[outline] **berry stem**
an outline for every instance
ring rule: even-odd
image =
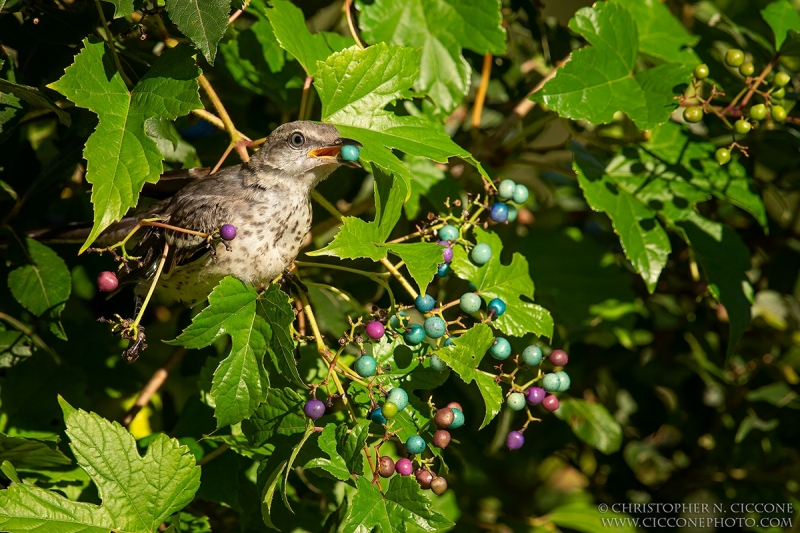
[[[163,365],[157,370],[156,370],[147,383],[142,389],[135,401],[134,405],[128,410],[122,422],[123,427],[128,427],[142,409],[163,384],[167,378],[170,372],[174,370],[180,363],[188,351],[185,347],[177,347],[170,355]]]
[[[198,75],[198,82],[216,110],[231,139],[231,145],[235,147],[241,159],[245,162],[249,161],[249,156],[244,145],[238,142],[242,140],[249,141],[251,140],[239,132],[236,128],[228,113],[217,94],[204,74]]]
[[[749,87],[749,90],[742,100],[740,108],[746,107],[753,94],[776,64],[780,57],[780,53],[776,53],[761,73]]]
[[[153,220],[146,220],[140,221],[139,226],[153,226],[198,236],[204,238],[208,238],[210,234],[167,224]],[[131,237],[129,235],[125,240]]]
[[[155,289],[161,274],[168,255],[169,248],[169,244],[165,241],[163,251],[156,271],[147,294],[138,313],[131,326],[133,333],[133,338],[136,339],[138,331],[138,326]]]

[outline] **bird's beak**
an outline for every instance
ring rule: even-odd
[[[310,150],[307,154],[310,157],[325,160],[326,163],[346,165],[355,168],[362,168],[360,164],[356,161],[349,161],[342,159],[340,154],[341,148],[345,145],[355,145],[361,147],[361,143],[351,139],[342,138],[332,145],[322,147]]]

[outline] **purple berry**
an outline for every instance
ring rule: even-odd
[[[436,243],[443,247],[442,255],[445,263],[450,263],[453,258],[453,251],[449,242],[445,241],[440,241]]]
[[[532,405],[537,405],[541,403],[544,399],[546,394],[543,388],[537,387],[530,387],[527,392],[527,401]]]
[[[378,471],[381,477],[387,478],[391,477],[394,473],[396,469],[396,465],[390,457],[386,456],[382,456],[379,460],[378,467]]]
[[[413,470],[413,465],[411,461],[407,458],[400,458],[395,464],[395,471],[399,474],[403,476],[407,476],[412,474]]]
[[[565,351],[560,349],[557,349],[552,351],[549,357],[554,366],[565,366],[569,361],[568,355]]]
[[[418,469],[416,473],[416,479],[422,489],[426,490],[431,488],[431,483],[433,479],[432,473],[426,470],[422,469]]]
[[[385,327],[381,322],[375,321],[369,322],[366,327],[366,332],[369,337],[374,340],[380,340],[383,336],[385,332]]]
[[[507,436],[506,441],[507,447],[511,450],[515,450],[521,448],[523,445],[525,440],[523,434],[517,431],[511,431]]]
[[[232,240],[236,237],[237,233],[235,226],[228,224],[224,224],[220,229],[220,236],[223,240],[228,241]]]
[[[306,402],[303,409],[305,414],[310,418],[315,421],[322,416],[325,412],[325,404],[319,400],[313,399]]]
[[[557,397],[553,395],[547,395],[542,402],[542,406],[548,411],[556,411],[559,407],[559,402]]]
[[[98,290],[105,292],[109,292],[113,291],[117,288],[119,283],[117,277],[115,273],[110,271],[104,271],[99,274],[97,280]]]

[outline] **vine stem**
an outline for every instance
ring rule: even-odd
[[[193,109],[192,113],[210,123],[217,128],[221,130],[225,131],[225,125],[215,114],[211,113],[204,109]]]
[[[492,69],[492,59],[493,57],[491,53],[486,53],[484,57],[481,80],[476,96],[473,109],[472,122],[472,128],[476,130],[480,127],[482,111],[484,104]]]
[[[138,333],[138,326],[144,314],[144,312],[151,298],[159,279],[168,255],[169,248],[169,244],[165,241],[163,252],[154,277],[144,301],[132,325],[135,332]],[[134,338],[136,338],[135,334]]]
[[[419,295],[417,292],[393,264],[386,258],[379,260],[400,283],[406,290],[414,300]]]
[[[236,128],[228,113],[217,94],[204,74],[200,74],[197,79],[199,84],[203,89],[214,107],[231,139],[231,143],[234,147],[242,160],[247,162],[249,159],[246,148],[240,141],[250,141],[250,139],[241,134]]]
[[[154,394],[158,391],[165,381],[170,373],[180,364],[187,352],[186,348],[180,347],[173,351],[163,365],[155,372],[139,394],[134,404],[128,411],[123,419],[122,424],[125,428],[129,426],[144,406],[147,405]]]
[[[60,358],[53,349],[46,344],[36,332],[15,318],[1,311],[0,312],[0,320],[3,320],[7,322],[12,326],[23,334],[31,338],[34,344],[51,355],[56,361],[60,363]]]
[[[333,216],[341,222],[344,217],[344,215],[330,202],[320,193],[316,190],[312,190],[311,197],[327,211]]]
[[[118,71],[120,74],[128,89],[132,89],[135,86],[125,73],[122,67],[115,45],[115,41],[113,35],[110,30],[99,0],[95,0],[95,4],[97,8],[103,27],[105,40],[111,50],[114,61]]]
[[[352,0],[345,0],[345,5],[346,17],[348,22],[348,26],[351,34],[355,41],[358,47],[363,50],[365,48],[358,35],[356,31],[354,22],[352,14]]]
[[[202,466],[219,456],[229,449],[229,445],[227,443],[223,443],[217,448],[205,455],[203,457],[198,463],[197,461],[197,466]]]
[[[300,108],[299,107],[298,120],[306,120],[309,113],[307,109],[309,99],[309,95],[311,84],[313,80],[313,77],[307,75],[305,79],[301,97]]]
[[[780,57],[780,53],[776,53],[771,60],[766,66],[757,79],[751,84],[750,88],[742,100],[740,106],[742,109],[746,106],[756,90],[763,82],[765,78],[777,63]]]

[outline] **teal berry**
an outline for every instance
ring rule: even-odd
[[[508,200],[512,198],[515,192],[516,184],[513,180],[505,179],[500,182],[498,189],[498,195],[503,199]]]
[[[357,359],[354,365],[357,374],[362,377],[369,377],[374,375],[376,371],[377,367],[377,363],[373,356],[367,355],[363,355]]]
[[[481,299],[477,294],[473,293],[466,293],[461,296],[460,301],[460,307],[462,311],[468,314],[473,314],[480,310],[481,304],[482,303]]]
[[[512,204],[507,204],[508,210],[508,217],[507,219],[509,223],[513,222],[517,219],[518,215],[518,211],[516,207]]]
[[[559,371],[554,373],[560,378],[560,384],[556,392],[564,392],[569,389],[571,384],[571,380],[568,374],[564,371]]]
[[[522,355],[523,362],[527,365],[532,366],[536,366],[540,364],[542,360],[543,356],[542,349],[538,346],[534,345],[530,345],[523,350]]]
[[[459,238],[460,232],[458,228],[452,225],[448,224],[439,229],[438,234],[439,239],[445,241],[454,241]]]
[[[423,452],[426,448],[426,444],[423,438],[417,435],[408,438],[405,444],[408,453],[415,454],[419,454]]]
[[[471,252],[470,256],[473,262],[479,265],[483,265],[489,261],[492,256],[492,249],[487,243],[481,243],[476,245]]]
[[[425,294],[416,297],[415,301],[415,305],[417,310],[422,313],[426,313],[432,310],[436,305],[436,301],[431,295]]]
[[[451,272],[451,268],[449,264],[445,263],[439,265],[436,275],[436,276],[441,278],[445,277]]]
[[[387,402],[390,402],[396,405],[398,410],[401,411],[408,405],[409,399],[408,394],[403,388],[395,387],[389,391],[387,398]]]
[[[434,354],[430,356],[430,367],[437,372],[441,372],[447,368],[446,364],[441,359],[438,355]]]
[[[498,337],[494,339],[494,343],[490,348],[490,353],[493,358],[500,360],[504,360],[508,358],[511,354],[512,349],[510,344],[508,340],[502,337]]]
[[[546,391],[551,392],[557,392],[561,384],[561,377],[556,373],[550,373],[546,374],[542,380],[542,386]]]
[[[452,337],[448,337],[444,342],[444,346],[446,347],[451,346],[455,346],[455,342],[454,342]]]
[[[373,422],[384,426],[387,422],[387,418],[383,416],[380,406],[373,411],[369,415],[369,419]]]
[[[429,337],[435,339],[441,338],[445,334],[446,330],[446,325],[443,319],[437,316],[433,316],[426,319],[423,326],[426,334]]]
[[[504,301],[498,298],[493,298],[495,299],[490,300],[487,306],[490,313],[493,313],[494,317],[499,317],[505,313],[506,309],[506,305]]]
[[[411,345],[418,345],[422,343],[425,338],[425,332],[424,327],[418,324],[413,324],[410,328],[405,334],[404,337],[406,342]]]
[[[506,400],[506,404],[511,410],[515,411],[519,411],[523,409],[526,404],[526,400],[523,394],[518,392],[514,392],[508,396]]]
[[[352,145],[344,145],[341,149],[340,154],[342,158],[346,161],[358,161],[360,154],[360,150],[358,146]]]
[[[529,196],[529,191],[527,187],[521,184],[517,184],[514,191],[513,196],[513,201],[519,204],[524,204],[527,200]]]
[[[389,321],[390,326],[396,331],[404,330],[408,322],[407,314],[403,311],[399,311],[397,314],[392,316]]]
[[[460,409],[456,408],[451,408],[453,412],[454,416],[454,420],[447,427],[450,429],[456,429],[464,425],[465,421],[465,418],[463,413]]]

